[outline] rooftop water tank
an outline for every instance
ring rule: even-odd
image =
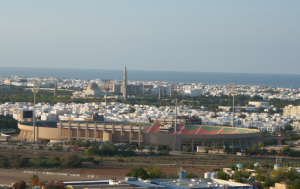
[[[179,175],[179,179],[185,179],[185,176],[186,170],[181,169],[178,174]]]
[[[212,173],[211,176],[211,178],[216,179],[218,178],[218,173]]]
[[[210,172],[206,172],[204,175],[204,178],[211,178],[211,173]]]

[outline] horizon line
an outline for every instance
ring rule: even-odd
[[[155,72],[178,72],[185,73],[183,72],[196,73],[213,73],[230,74],[257,74],[264,75],[262,74],[275,75],[300,75],[300,74],[288,73],[263,73],[245,72],[220,72],[202,71],[183,71],[165,70],[148,70],[130,69],[126,71],[138,71]],[[0,66],[0,68],[8,68],[15,69],[13,68],[32,69],[61,69],[78,70],[102,70],[119,71],[125,71],[122,69],[102,69],[98,68],[94,69],[90,68],[61,68],[43,67],[14,67]]]

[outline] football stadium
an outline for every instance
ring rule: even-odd
[[[178,124],[175,131],[174,125],[159,123],[143,123],[121,122],[103,122],[81,121],[61,121],[57,122],[51,121],[37,121],[35,124],[36,128],[35,141],[43,143],[58,141],[83,140],[100,141],[111,143],[125,143],[133,145],[140,145],[169,146],[174,150],[182,150],[184,146],[189,145],[196,151],[198,145],[203,147],[208,145],[213,146],[216,142],[220,142],[224,146],[239,147],[243,149],[257,142],[260,135],[260,131],[256,129],[251,129],[216,126],[196,125]],[[18,127],[20,130],[19,139],[25,141],[33,141],[33,134],[34,128],[32,122],[19,122]]]

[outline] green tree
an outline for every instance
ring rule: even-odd
[[[151,151],[149,152],[151,152],[156,148],[152,145],[150,145],[148,149]]]
[[[134,145],[130,145],[129,149],[133,151],[136,150],[136,146]]]
[[[224,153],[228,154],[232,152],[232,151],[229,146],[225,146],[224,151]]]
[[[2,157],[0,160],[0,168],[7,168],[9,165],[9,161],[6,159]]]
[[[82,162],[80,158],[78,157],[80,156],[74,155],[68,155],[70,156],[63,157],[60,159],[61,163],[62,166],[67,167],[80,167],[82,164]]]
[[[294,128],[290,125],[285,126],[285,129],[283,130],[288,131],[292,131],[293,129]]]
[[[159,152],[163,152],[164,150],[163,146],[158,146],[157,151]]]
[[[268,109],[268,114],[270,115],[274,115],[275,112],[274,112],[273,108],[269,108],[271,109]]]
[[[291,150],[290,146],[285,146],[282,151],[282,154],[288,156],[290,155]]]
[[[21,181],[19,181],[15,183],[14,183],[12,187],[14,188],[12,189],[26,189],[27,185],[25,181],[19,180]]]
[[[190,145],[186,145],[188,146],[185,146],[184,151],[187,152],[191,152],[192,150]]]
[[[245,114],[241,114],[240,113],[239,118],[246,118],[246,115]]]
[[[95,165],[99,165],[101,161],[99,160],[94,160],[91,162]]]
[[[212,149],[211,148],[210,144],[209,144],[205,146],[205,152],[208,153],[210,152],[208,151]]]
[[[15,168],[19,168],[26,167],[29,163],[29,159],[27,158],[15,158],[11,160],[10,159],[10,163],[11,167]]]
[[[258,109],[258,113],[263,113],[264,112],[264,108],[263,107],[259,107]]]
[[[275,181],[271,178],[270,177],[266,177],[265,180],[264,184],[263,182],[263,187],[266,188],[268,188],[275,185]]]
[[[300,182],[298,181],[294,181],[289,185],[286,187],[289,189],[299,189],[300,187]]]
[[[228,180],[228,176],[227,173],[223,172],[223,170],[222,169],[218,171],[218,179],[227,180]]]
[[[60,166],[61,164],[59,157],[54,156],[50,156],[47,161],[47,164],[50,166]]]
[[[167,146],[165,150],[165,154],[168,155],[169,155],[170,151],[172,151],[172,148],[169,146]]]
[[[248,178],[250,175],[250,173],[245,170],[241,169],[243,170],[235,171],[235,172],[233,176],[234,179],[238,182],[243,183],[243,179]]]
[[[88,140],[86,140],[83,145],[84,145],[85,148],[87,148],[91,146],[93,144]]]
[[[140,178],[144,180],[148,179],[149,177],[148,173],[141,167],[137,168],[135,168],[131,169],[130,173],[127,173],[126,176],[131,177]]]
[[[133,113],[137,110],[133,107],[132,107],[129,109],[129,113]]]
[[[139,148],[139,149],[141,152],[142,154],[142,150],[145,149],[144,145],[140,145]]]
[[[219,149],[222,148],[222,144],[218,141],[217,143],[216,141],[214,148],[218,149],[218,153],[219,153]]]
[[[147,169],[148,174],[149,173],[150,178],[154,179],[159,178],[165,178],[166,176],[162,171],[160,167],[151,165],[151,167],[150,165]]]
[[[94,152],[93,148],[88,148],[85,152],[85,154],[89,156],[94,155],[95,155]]]
[[[270,134],[269,133],[267,130],[263,130],[265,131],[261,132],[261,137],[269,137]]]
[[[83,143],[82,140],[77,140],[74,145],[77,147],[83,147]]]

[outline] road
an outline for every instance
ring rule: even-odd
[[[4,169],[0,169],[0,185],[11,185],[11,184],[20,180],[24,180],[27,184],[33,174],[27,173],[23,173],[23,170]],[[57,181],[64,180],[62,181],[75,180],[88,180],[88,177],[86,176],[82,176],[78,177],[72,176],[52,175],[41,174],[37,174],[42,181],[53,181],[51,180]],[[107,178],[102,178],[105,179],[109,179]]]

